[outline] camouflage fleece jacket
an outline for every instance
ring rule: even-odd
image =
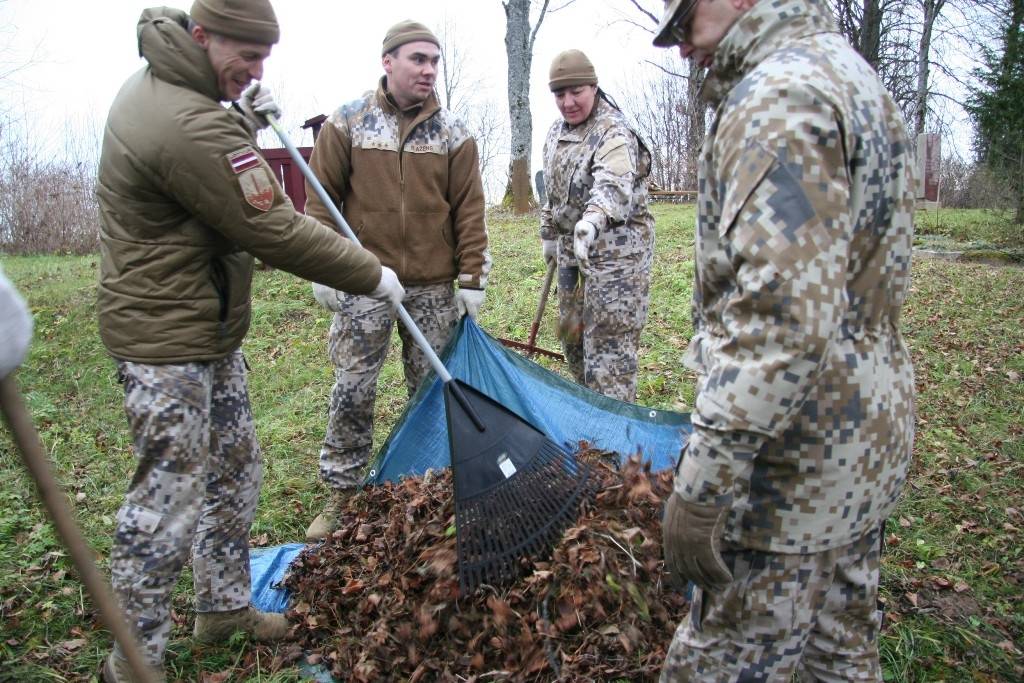
[[[386,77],[382,77],[378,89],[342,106],[330,115],[315,143],[310,166],[364,247],[395,271],[404,284],[433,284],[457,280],[462,287],[484,289],[491,264],[484,213],[484,198],[476,143],[463,123],[446,109],[441,108],[433,94],[421,105],[401,111],[385,89]],[[307,183],[306,213],[329,225],[335,224],[328,211]]]
[[[755,4],[727,33],[715,54],[708,90],[719,105],[703,148],[700,168],[693,337],[686,362],[699,376],[692,437],[676,474],[675,490],[688,500],[730,505],[724,538],[748,548],[802,554],[838,547],[858,538],[890,514],[904,482],[911,455],[914,425],[914,383],[910,358],[900,332],[900,310],[909,288],[914,201],[911,152],[902,115],[874,72],[837,32],[822,0],[768,0]]]
[[[584,218],[593,224],[599,232],[611,225],[626,225],[640,234],[642,244],[653,244],[654,220],[648,209],[645,178],[650,174],[651,162],[650,153],[619,111],[599,97],[589,118],[573,127],[560,118],[549,129],[543,150],[545,183],[548,198],[541,210],[541,238],[548,240],[572,233],[576,222]]]

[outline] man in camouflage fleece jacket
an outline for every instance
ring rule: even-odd
[[[383,75],[377,88],[333,111],[317,138],[309,165],[364,247],[395,271],[406,290],[404,306],[435,351],[440,352],[463,313],[475,317],[482,303],[491,263],[484,214],[484,198],[476,143],[463,122],[439,104],[433,88],[440,56],[437,37],[423,24],[404,20],[387,31],[382,46]],[[365,297],[314,287],[318,302],[335,313],[329,335],[329,353],[336,370],[327,427],[319,465],[320,476],[332,491],[331,501],[306,531],[307,541],[319,540],[336,529],[345,498],[362,482],[363,470],[371,453],[376,383],[388,349],[394,317],[392,306]],[[404,326],[399,326],[407,391],[410,398],[429,369],[428,361]],[[328,224],[334,224],[329,212],[309,186],[306,213]]]
[[[877,599],[880,528],[901,493],[911,455],[914,425],[914,383],[910,358],[899,330],[901,307],[909,288],[913,209],[913,161],[902,114],[875,74],[837,31],[824,0],[668,0],[655,45],[680,45],[680,54],[709,68],[703,94],[717,109],[701,153],[693,315],[695,327],[686,362],[699,375],[692,436],[680,461],[663,523],[666,567],[675,577],[698,584],[690,615],[678,628],[663,666],[662,681],[788,680],[792,673],[819,680],[879,680]]]

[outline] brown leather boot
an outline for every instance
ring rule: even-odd
[[[322,513],[315,518],[306,531],[306,542],[312,542],[323,540],[339,528],[342,515],[346,507],[349,498],[354,494],[357,489],[345,488],[347,489],[333,489],[329,500]]]
[[[211,644],[229,639],[237,631],[243,631],[256,641],[265,642],[281,640],[288,635],[290,627],[289,623],[283,614],[260,611],[251,606],[232,611],[197,613],[193,634],[194,640],[204,644]]]
[[[105,661],[102,670],[102,680],[106,683],[136,683],[139,679],[133,676],[131,668],[127,660],[122,658],[111,652]],[[165,683],[166,679],[163,670],[152,669],[153,680],[157,683]]]

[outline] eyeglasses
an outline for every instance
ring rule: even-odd
[[[697,5],[700,0],[693,0],[677,17],[669,28],[668,34],[676,45],[686,42],[688,38],[687,31],[689,22],[693,15]]]

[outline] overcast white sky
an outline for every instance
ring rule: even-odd
[[[297,127],[310,116],[328,112],[374,86],[381,73],[380,46],[387,27],[406,18],[416,19],[437,30],[447,21],[466,63],[467,77],[480,80],[476,101],[490,100],[507,119],[506,89],[505,18],[500,0],[390,0],[381,3],[328,0],[278,0],[274,3],[283,34],[266,65],[264,81],[273,88],[284,111],[284,121],[299,144],[311,144],[311,138],[299,138]],[[142,9],[159,3],[142,0],[0,0],[0,83],[0,115],[25,115],[35,148],[56,154],[67,153],[70,146],[85,153],[98,147],[102,126],[111,101],[124,80],[143,64],[136,49],[136,24]],[[621,20],[626,16],[644,22],[628,0],[577,0],[560,10],[546,15],[535,45],[531,84],[531,104],[534,117],[534,171],[541,165],[540,150],[546,130],[558,114],[546,85],[549,62],[559,52],[570,47],[584,50],[594,63],[602,86],[621,101],[625,90],[651,71],[645,60],[658,61],[667,56],[679,65],[678,55],[651,47],[649,34]],[[188,10],[192,1],[167,3]],[[554,7],[563,7],[567,0],[551,0]],[[272,136],[260,140],[271,147]],[[11,77],[3,78],[13,68],[19,68]]]
[[[282,106],[286,123],[290,128],[319,113],[326,113],[374,86],[381,73],[380,46],[387,27],[405,18],[416,19],[437,30],[447,19],[469,70],[481,83],[478,98],[492,100],[501,112],[507,112],[506,96],[505,17],[500,0],[390,0],[381,3],[328,0],[277,0],[274,4],[283,35],[266,64],[264,81],[274,89]],[[124,80],[144,63],[137,55],[135,27],[142,9],[161,3],[132,0],[104,0],[100,2],[79,2],[68,0],[0,0],[0,46],[7,46],[0,58],[0,74],[19,64],[31,63],[16,73],[3,91],[1,111],[24,113],[30,117],[34,141],[43,149],[65,150],[65,135],[70,131],[77,144],[88,145],[97,142],[109,105]],[[539,151],[545,131],[558,114],[546,85],[549,63],[556,53],[569,48],[583,49],[594,63],[603,87],[615,96],[616,86],[634,80],[644,59],[659,59],[661,51],[651,47],[649,35],[619,20],[628,14],[642,20],[626,0],[579,0],[545,17],[537,38],[531,82],[531,104],[534,116],[534,168],[540,164]],[[166,3],[188,11],[191,1]],[[553,0],[552,7],[562,7],[566,0]]]

